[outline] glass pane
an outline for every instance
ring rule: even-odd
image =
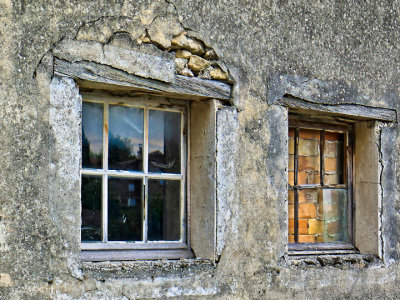
[[[294,184],[294,135],[295,129],[293,128],[289,128],[289,140],[288,138],[289,146],[289,154],[288,173],[288,179],[289,185],[293,186]]]
[[[144,132],[143,129],[143,109],[132,107],[114,105],[110,105],[109,110],[109,142],[108,157],[109,169],[118,170],[142,171],[143,141]]]
[[[330,242],[348,242],[347,190],[345,189],[325,189],[323,190],[311,189],[299,190],[299,243]]]
[[[295,241],[294,238],[294,191],[293,189],[289,189],[288,192],[288,241],[289,243],[293,243]]]
[[[321,208],[324,227],[323,236],[320,241],[327,242],[348,242],[348,204],[347,189],[325,189],[322,193],[322,203],[318,204],[324,206]]]
[[[180,193],[180,181],[176,180],[149,180],[148,193],[148,240],[155,241],[163,240],[172,241],[180,240],[181,219]]]
[[[298,196],[299,208],[298,212],[299,220],[299,235],[298,242],[301,243],[307,242],[310,243],[316,242],[316,238],[318,234],[322,234],[321,224],[320,219],[318,215],[318,205],[319,191],[316,189],[307,189],[305,190],[298,190]]]
[[[344,134],[340,133],[326,132],[325,137],[325,152],[324,156],[325,164],[325,184],[344,184],[344,138]]]
[[[82,242],[98,241],[102,241],[101,235],[102,231],[101,229],[102,215],[101,210],[102,188],[102,181],[101,177],[96,177],[82,176],[81,196],[82,210],[81,238]]]
[[[181,113],[156,110],[149,110],[149,172],[174,173],[180,173],[181,171]]]
[[[298,164],[298,185],[315,184],[320,183],[320,131],[316,130],[300,129],[299,136],[299,142],[298,149],[299,153]]]
[[[103,139],[103,104],[97,103],[83,102],[82,107],[82,168],[102,168]]]
[[[110,178],[108,185],[108,241],[138,241],[142,240],[142,183],[142,179],[122,179]]]

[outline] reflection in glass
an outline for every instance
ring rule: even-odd
[[[344,184],[344,138],[344,134],[331,132],[326,132],[325,151],[324,159],[325,163],[325,184]]]
[[[315,184],[320,183],[320,172],[319,174],[320,166],[320,130],[310,130],[301,128],[299,132],[298,156],[298,185]]]
[[[294,241],[294,191],[293,189],[289,189],[288,192],[288,239],[289,243],[293,243]]]
[[[102,186],[102,182],[101,177],[96,177],[82,176],[81,199],[82,207],[81,242],[101,241],[101,225],[102,215],[101,210]]]
[[[165,240],[170,241],[175,241],[180,240],[180,225],[181,221],[180,206],[180,180],[149,180],[148,197],[148,240],[153,241]]]
[[[324,230],[323,234],[324,242],[348,242],[348,204],[347,189],[324,189],[322,193],[323,209],[323,214]]]
[[[142,171],[143,141],[143,109],[117,105],[110,105],[109,110],[109,142],[108,157],[109,169],[120,170]]]
[[[289,154],[288,173],[288,181],[289,185],[293,186],[294,184],[294,142],[295,144],[294,138],[295,134],[294,133],[295,129],[293,128],[289,128]]]
[[[142,240],[142,179],[125,179],[109,178],[108,187],[108,241],[138,241]]]
[[[149,110],[149,172],[172,173],[180,173],[180,169],[181,160],[180,162],[181,148],[181,113],[156,110]]]
[[[82,107],[82,168],[102,168],[103,137],[103,104],[99,103],[83,102]]]

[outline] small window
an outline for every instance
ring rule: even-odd
[[[353,242],[352,173],[352,126],[345,124],[330,124],[300,121],[290,117],[288,137],[289,141],[288,196],[288,229],[289,249],[298,250],[339,249],[351,249]]]
[[[82,106],[82,179],[81,196],[82,210],[81,241],[83,250],[142,249],[174,249],[185,248],[188,235],[186,228],[186,142],[186,106],[163,105],[155,101],[123,101],[117,100],[84,100]]]

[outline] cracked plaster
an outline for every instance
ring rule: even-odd
[[[286,187],[285,172],[286,158],[281,157],[287,144],[277,136],[285,136],[287,118],[283,107],[278,107],[269,101],[282,91],[287,80],[300,98],[331,103],[344,102],[399,110],[399,50],[398,19],[400,7],[398,2],[364,2],[350,1],[325,3],[313,1],[253,1],[245,4],[241,1],[219,1],[210,3],[199,1],[92,1],[88,2],[39,0],[2,3],[0,11],[0,96],[1,130],[0,206],[5,217],[0,220],[7,249],[0,248],[0,273],[9,275],[13,285],[0,285],[0,299],[119,299],[157,297],[241,299],[324,298],[399,298],[400,292],[398,287],[400,247],[398,239],[400,224],[399,179],[398,169],[400,146],[397,123],[382,128],[380,133],[383,170],[381,170],[382,232],[385,264],[340,264],[319,262],[299,267],[285,263],[286,243]],[[162,271],[154,274],[155,266],[146,267],[133,262],[141,279],[137,280],[122,266],[118,277],[104,265],[97,265],[101,280],[96,280],[92,271],[82,267],[83,281],[70,276],[68,257],[73,252],[69,239],[73,240],[77,232],[70,232],[70,220],[64,216],[68,187],[53,169],[53,147],[58,144],[48,120],[59,116],[51,114],[49,79],[51,71],[43,66],[48,57],[47,53],[62,39],[84,38],[83,25],[104,18],[131,20],[141,28],[150,25],[156,17],[173,13],[185,29],[192,32],[207,45],[211,45],[233,73],[236,84],[234,94],[237,111],[237,149],[231,153],[235,168],[233,192],[238,198],[229,198],[232,212],[228,222],[235,224],[236,232],[225,235],[225,246],[215,268],[201,263],[189,268],[185,262],[168,262],[173,268],[166,267],[160,262]],[[109,30],[97,37],[109,42]],[[62,110],[66,121],[72,112],[66,108]],[[313,84],[323,87],[314,94]],[[142,30],[138,29],[131,34],[136,38]],[[73,256],[77,267],[80,260]],[[287,78],[282,81],[270,78]]]

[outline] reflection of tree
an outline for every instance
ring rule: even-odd
[[[82,206],[82,230],[81,237],[82,241],[97,241],[101,240],[101,194],[102,182],[100,178],[92,177],[82,177],[82,188],[81,192]]]
[[[142,155],[142,148],[139,144],[139,149],[136,154],[133,152],[134,146],[129,138],[124,138],[118,135],[114,135],[110,134],[109,137],[109,145],[108,154],[109,158],[110,168],[115,169],[122,169],[126,170],[127,169],[138,170],[139,165],[139,161],[141,161]]]
[[[142,223],[141,200],[140,202],[141,192],[140,188],[141,186],[141,181],[136,180],[135,188],[135,192],[129,192],[129,184],[135,182],[124,180],[109,180],[108,219],[108,231],[109,239],[115,241],[134,241],[141,240]],[[130,206],[129,199],[134,197],[137,201],[135,206]]]
[[[91,151],[90,143],[88,139],[86,138],[85,131],[86,130],[82,129],[82,166],[84,167],[101,168],[102,164],[102,153],[95,153]]]

